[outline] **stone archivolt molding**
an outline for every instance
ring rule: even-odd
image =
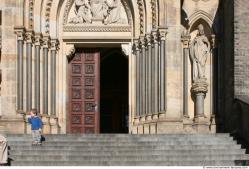
[[[34,9],[34,0],[29,0],[29,28],[32,29],[33,29],[33,23]]]
[[[131,32],[132,30],[132,26],[131,28],[132,22],[132,16],[127,0],[121,0],[121,3],[123,6],[128,19],[128,24],[118,24],[118,23],[113,25],[107,24],[109,25],[100,24],[94,25],[94,23],[78,23],[76,24],[72,23],[68,23],[69,19],[69,14],[73,5],[75,1],[76,0],[67,0],[63,18],[63,31],[66,32]]]
[[[49,34],[50,30],[49,32],[50,26],[50,13],[52,5],[53,0],[48,0],[46,5],[45,18],[45,33]]]
[[[144,10],[143,5],[144,7],[143,0],[137,0],[138,7],[139,11],[139,15],[140,19],[139,18],[140,22],[140,34],[144,34]]]
[[[157,26],[157,7],[156,0],[151,0],[151,4],[152,16],[152,27],[154,30]]]

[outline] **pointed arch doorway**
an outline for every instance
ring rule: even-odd
[[[109,133],[128,133],[128,66],[128,59],[124,56],[120,47],[107,47],[105,48],[77,48],[74,57],[69,61],[68,72],[68,95],[69,99],[68,104],[68,133],[82,133],[86,134]]]

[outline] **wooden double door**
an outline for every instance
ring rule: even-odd
[[[68,133],[84,133],[88,134],[99,133],[100,129],[99,121],[100,121],[100,111],[99,107],[100,99],[100,82],[99,78],[100,74],[100,53],[98,49],[83,49],[76,52],[74,57],[69,62],[69,66],[68,70],[69,78],[68,90],[69,95],[68,114],[68,122],[67,120],[68,128],[67,126]]]

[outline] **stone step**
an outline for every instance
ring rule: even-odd
[[[218,141],[205,141],[207,142],[199,141],[175,141],[171,140],[173,141],[155,142],[145,142],[147,141],[141,142],[98,142],[77,141],[73,141],[67,142],[69,141],[50,142],[45,141],[43,144],[45,146],[51,146],[49,145],[58,146],[82,146],[100,146],[122,146],[125,144],[128,146],[135,146],[139,145],[148,146],[157,146],[176,145],[204,145],[202,146],[209,145],[218,145],[216,146],[223,145],[228,145],[226,146],[237,144],[233,141],[226,141],[222,142]],[[26,146],[31,145],[32,142],[30,141],[26,142],[22,142],[18,141],[20,142],[8,142],[8,145],[13,146],[11,145],[20,146]]]
[[[67,137],[63,138],[59,137],[47,137],[45,136],[46,141],[62,141],[60,140],[68,141],[160,141],[171,140],[182,141],[186,140],[193,141],[197,140],[200,141],[206,141],[215,140],[220,141],[233,140],[233,138],[231,137],[209,137],[205,138],[201,137],[139,137],[132,137],[134,136],[123,138],[97,138],[79,137]],[[19,137],[21,138],[13,137],[8,137],[8,141],[25,141],[32,140],[32,136],[30,135],[25,136],[27,137]]]
[[[24,156],[20,155],[11,156],[11,158],[15,161],[27,161],[29,160],[34,162],[35,161],[78,161],[93,162],[97,160],[98,161],[151,161],[151,160],[155,162],[158,161],[164,161],[162,160],[169,161],[180,161],[182,160],[187,161],[191,161],[196,160],[196,161],[217,160],[249,160],[249,156],[248,154],[238,155],[222,155],[224,156],[216,155],[179,155],[175,156],[171,155],[151,155],[135,156],[137,155],[129,156],[104,156],[98,155],[94,156],[84,155],[86,156],[81,155],[81,156],[70,155],[65,155],[61,154],[63,155],[28,155]]]
[[[241,145],[235,145],[237,144],[229,145],[224,145],[220,144],[222,145],[204,145],[206,146],[200,145],[173,145],[153,146],[149,146],[151,145],[143,146],[144,145],[130,146],[125,145],[119,146],[114,146],[110,145],[108,146],[104,146],[98,145],[90,147],[86,145],[84,147],[83,145],[77,146],[57,146],[53,145],[49,146],[50,145],[44,146],[30,146],[32,145],[26,146],[11,146],[10,149],[13,150],[60,150],[79,150],[79,149],[91,151],[97,151],[114,150],[112,151],[119,150],[196,150],[221,149],[241,149]]]
[[[202,155],[213,155],[234,154],[232,155],[241,154],[245,154],[245,149],[237,149],[229,150],[231,149],[226,149],[216,150],[218,149],[212,150],[166,150],[168,151],[162,150],[119,150],[113,151],[109,150],[103,151],[95,151],[75,150],[44,150],[42,149],[38,151],[30,150],[25,150],[21,151],[17,150],[11,150],[8,152],[12,155],[28,155],[26,154],[33,155],[38,155],[42,154],[51,155],[58,155],[62,154],[67,155],[97,155],[95,154],[102,155],[134,155],[134,154],[138,155],[142,155],[146,154],[151,155],[162,155],[166,154],[175,155],[197,155],[195,154]]]
[[[195,160],[191,161],[183,161],[185,160],[179,161],[159,161],[155,162],[150,160],[148,161],[108,161],[102,162],[98,161],[92,162],[72,161],[64,162],[66,161],[61,162],[51,161],[42,161],[32,162],[28,160],[29,161],[22,161],[14,162],[16,161],[11,162],[12,167],[13,166],[237,166],[235,165],[244,166],[248,166],[249,164],[248,160],[233,160],[235,161],[229,160],[213,160],[199,161]]]

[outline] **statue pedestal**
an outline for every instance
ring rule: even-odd
[[[205,115],[204,110],[204,101],[206,94],[208,90],[208,88],[207,90],[208,85],[205,78],[203,78],[195,81],[194,82],[192,85],[191,91],[193,96],[195,100],[195,113],[194,122],[193,126],[197,133],[204,133],[209,132],[209,128],[208,121]]]

